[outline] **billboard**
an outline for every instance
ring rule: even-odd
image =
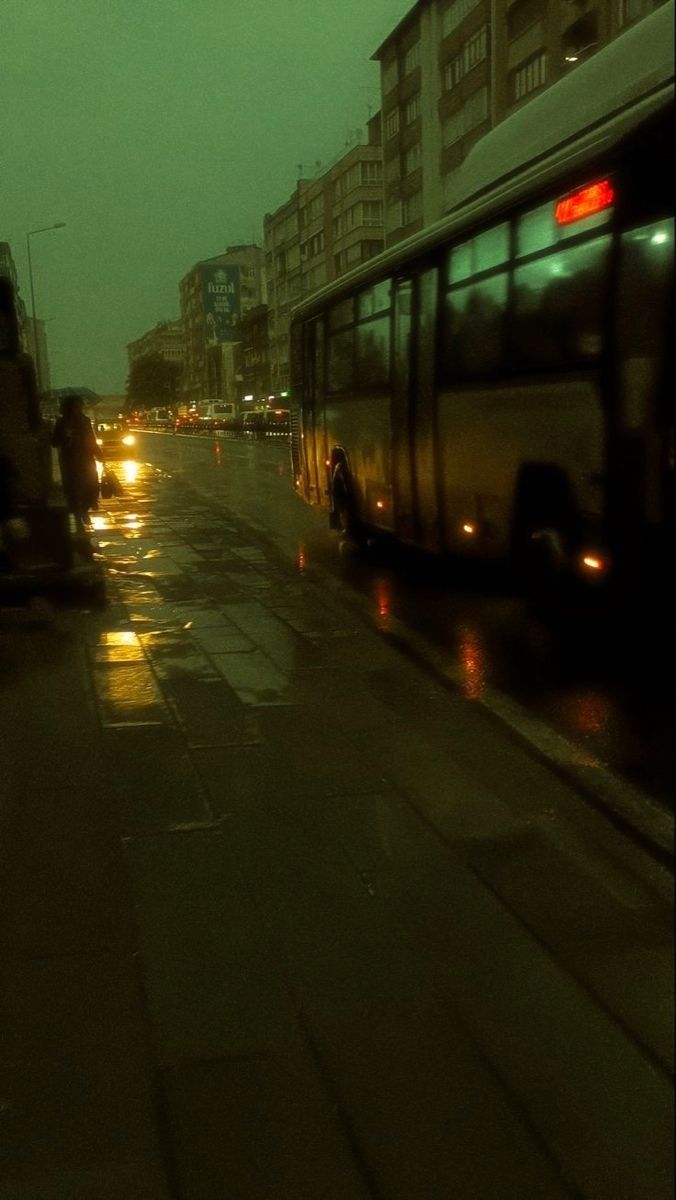
[[[202,283],[207,345],[236,341],[235,327],[240,317],[240,270],[238,266],[221,266],[202,266]]]

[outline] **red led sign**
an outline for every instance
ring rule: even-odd
[[[584,187],[558,201],[556,205],[555,214],[556,221],[560,225],[566,225],[598,213],[609,207],[614,203],[615,195],[614,187],[609,179],[605,179]]]

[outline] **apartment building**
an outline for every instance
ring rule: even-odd
[[[129,367],[140,358],[158,355],[167,360],[183,364],[185,357],[185,340],[182,322],[180,320],[162,321],[137,339],[127,344],[127,354]]]
[[[32,357],[35,367],[38,390],[43,393],[51,390],[51,376],[46,328],[46,323],[43,319],[30,317],[26,313],[23,318],[23,338],[26,351]]]
[[[16,267],[9,242],[0,241],[0,275],[9,279],[14,289],[15,301],[20,340],[23,349],[29,353],[34,354],[31,330],[28,327],[28,322],[26,306],[21,296]]]
[[[266,290],[262,248],[252,244],[229,246],[224,253],[196,263],[181,281],[179,286],[182,323],[185,341],[184,399],[191,403],[210,398],[220,398],[235,402],[237,398],[237,369],[235,355],[238,323],[241,315],[265,300]]]
[[[241,376],[240,388],[241,392],[241,409],[247,410],[266,402],[271,393],[269,345],[269,311],[267,305],[260,305],[251,309],[241,317],[238,328],[239,345],[238,372]]]
[[[380,63],[385,202],[385,234],[387,245],[398,241],[444,215],[447,181],[478,139],[528,100],[660,5],[665,0],[418,0],[372,56]]]
[[[299,300],[381,251],[384,246],[382,186],[381,121],[379,112],[368,121],[366,139],[350,148],[316,178],[298,180],[294,193],[275,213],[265,215],[264,243],[268,286],[270,375],[272,392],[277,394],[289,387],[289,326],[291,309]]]

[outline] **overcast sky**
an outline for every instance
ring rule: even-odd
[[[301,163],[313,174],[315,161],[330,162],[379,104],[378,71],[369,56],[412,5],[412,0],[0,0],[0,239],[11,242],[22,292],[30,312],[25,233],[61,220],[67,227],[31,238],[37,315],[46,318],[53,386],[89,386],[103,393],[123,392],[127,373],[125,345],[161,320],[178,316],[178,281],[195,261],[220,253],[229,244],[262,240],[262,217],[288,199]]]

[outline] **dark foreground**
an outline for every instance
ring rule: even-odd
[[[110,602],[106,609],[0,613],[0,710],[5,801],[2,836],[5,1069],[0,1098],[4,1158],[0,1173],[0,1200],[448,1200],[547,1200],[560,1197],[661,1200],[671,1195],[671,878],[659,864],[586,802],[584,794],[508,734],[461,690],[448,691],[348,606],[280,556],[231,510],[225,519],[179,479],[143,469],[97,522]]]

